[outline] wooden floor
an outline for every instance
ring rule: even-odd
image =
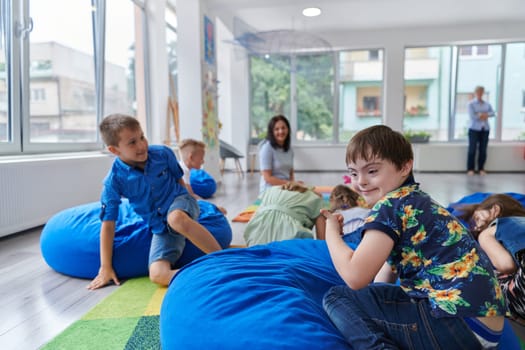
[[[95,291],[89,291],[85,288],[89,281],[60,275],[49,268],[41,256],[39,246],[41,227],[0,239],[0,349],[37,349],[46,343],[72,323],[78,319],[117,287],[111,286]],[[525,173],[494,173],[483,177],[477,176],[469,177],[461,173],[415,173],[416,179],[424,190],[431,194],[439,203],[446,205],[474,192],[512,192],[525,193]],[[215,196],[211,201],[226,208],[230,220],[257,198],[259,175],[246,174],[242,178],[235,172],[226,171]],[[342,182],[343,173],[324,173],[306,172],[297,174],[297,179],[312,185],[334,185]],[[233,238],[232,244],[244,244],[242,232],[245,224],[232,222]]]

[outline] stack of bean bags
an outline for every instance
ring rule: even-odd
[[[47,264],[56,271],[69,276],[83,278],[93,278],[97,275],[100,265],[100,202],[94,202],[61,211],[48,220],[42,231],[40,242],[42,255]],[[118,276],[124,278],[148,276],[148,260],[151,237],[146,224],[141,217],[136,214],[127,200],[123,199],[119,209],[119,217],[116,223],[116,228],[113,253],[113,266]],[[232,232],[228,220],[213,204],[199,200],[200,214],[198,221],[209,230],[223,248],[229,247],[232,239]],[[183,253],[176,266],[180,267],[205,254],[188,240]]]

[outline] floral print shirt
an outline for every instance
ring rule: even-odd
[[[432,315],[436,317],[485,317],[505,314],[505,302],[498,282],[489,259],[464,226],[443,207],[431,199],[429,195],[419,189],[419,184],[411,180],[396,190],[392,191],[374,205],[363,227],[364,235],[367,229],[377,229],[391,237],[394,242],[394,247],[388,259],[389,264],[399,275],[401,288],[413,299],[425,298],[429,300]]]

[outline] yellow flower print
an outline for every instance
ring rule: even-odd
[[[391,197],[394,198],[401,198],[411,193],[414,190],[410,187],[402,187],[397,190],[393,192],[392,191]]]
[[[466,254],[462,257],[462,261],[463,261],[468,264],[469,268],[470,269],[471,269],[476,265],[479,260],[479,256],[475,248],[473,248],[470,252]]]
[[[458,261],[460,262],[456,262],[448,264],[445,267],[444,274],[443,272],[442,277],[446,279],[463,278],[467,277],[471,269],[471,267],[469,268],[468,264],[462,261]]]
[[[420,281],[416,281],[415,285],[413,286],[417,289],[422,290],[434,291],[434,289],[430,283],[431,282],[427,279]]]
[[[415,227],[420,224],[419,223],[417,219],[417,215],[423,213],[423,210],[415,209],[410,205],[408,205],[403,207],[401,212],[398,212],[398,216],[401,218],[403,231],[409,228]]]
[[[440,206],[438,206],[437,211],[438,214],[444,216],[450,216],[450,213],[444,208]]]
[[[448,222],[447,227],[449,231],[449,236],[447,240],[441,245],[445,246],[449,246],[457,243],[461,238],[465,231],[466,232],[464,227],[459,221],[455,220]]]
[[[400,263],[404,266],[409,265],[409,264],[415,267],[420,266],[423,262],[423,260],[416,251],[412,250],[406,250],[401,253],[402,257],[402,259]]]
[[[455,303],[461,300],[461,291],[457,289],[452,289],[448,290],[436,290],[429,293],[429,296],[433,297],[436,301],[446,301],[450,302]]]
[[[413,245],[417,245],[424,241],[427,237],[427,234],[425,229],[424,226],[421,226],[416,233],[411,237],[411,241]]]

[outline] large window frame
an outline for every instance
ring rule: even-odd
[[[29,58],[30,48],[29,41],[34,23],[30,15],[31,0],[0,0],[2,10],[0,14],[2,27],[0,31],[1,39],[7,49],[6,62],[7,118],[7,129],[8,137],[6,142],[0,141],[0,155],[13,155],[74,152],[102,150],[104,146],[98,134],[98,124],[104,115],[104,86],[105,76],[104,72],[105,22],[106,3],[111,0],[85,0],[89,5],[92,27],[92,38],[94,70],[94,94],[96,114],[96,122],[95,129],[96,137],[93,141],[81,142],[68,141],[62,142],[30,142],[30,105],[32,92],[30,86],[30,62]],[[146,90],[140,101],[142,113],[146,119],[143,127],[147,130],[150,122],[148,117],[150,109],[148,91],[149,81],[145,68],[148,60],[147,19],[144,0],[129,0],[135,7],[136,16],[135,21],[140,27],[136,35],[142,35],[143,47],[141,55],[144,66],[140,68],[141,78],[140,82]]]

